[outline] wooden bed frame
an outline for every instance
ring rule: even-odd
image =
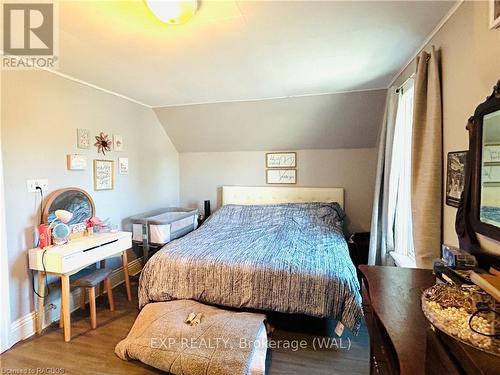
[[[243,186],[222,186],[222,205],[232,204],[249,205],[260,205],[267,204],[290,203],[321,202],[336,202],[344,209],[344,188],[328,187],[271,187],[267,186],[263,187]]]

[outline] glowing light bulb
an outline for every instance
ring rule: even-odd
[[[181,24],[185,23],[191,19],[197,10],[198,2],[197,0],[146,0],[146,4],[155,15],[159,19],[163,22],[169,24]]]

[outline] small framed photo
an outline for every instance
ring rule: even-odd
[[[297,173],[296,169],[266,169],[266,184],[297,184]]]
[[[468,151],[459,151],[457,152],[449,152],[447,158],[447,170],[446,193],[446,204],[453,207],[458,207],[460,202],[465,183],[465,171],[467,155]]]
[[[82,149],[89,149],[90,147],[90,133],[89,129],[85,129],[79,128],[77,130],[77,148]]]
[[[495,29],[500,27],[500,0],[490,0],[490,29]]]
[[[129,160],[128,158],[120,157],[118,160],[119,170],[119,174],[123,174],[124,175],[129,173]]]
[[[103,190],[112,190],[114,187],[114,160],[94,160],[94,190],[98,191]]]
[[[68,155],[67,156],[67,169],[70,170],[85,170],[87,165],[87,160],[85,155],[75,154],[70,154]]]
[[[113,150],[116,151],[123,151],[123,137],[120,135],[113,135]]]
[[[266,154],[266,168],[297,168],[296,156],[296,152],[271,152]]]

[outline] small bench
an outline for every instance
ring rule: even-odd
[[[95,297],[95,287],[104,281],[109,304],[110,310],[114,312],[114,304],[111,281],[109,278],[113,270],[109,268],[93,269],[86,269],[82,270],[73,276],[75,278],[70,283],[70,287],[77,287],[82,288],[80,308],[85,309],[85,290],[88,290],[90,311],[91,327],[93,329],[97,328]],[[64,323],[61,315],[60,326],[62,327]]]

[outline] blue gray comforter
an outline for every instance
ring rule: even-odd
[[[299,313],[338,320],[356,333],[362,318],[361,299],[354,265],[350,259],[346,242],[342,233],[343,211],[337,203],[306,203],[257,206],[226,205],[213,214],[199,229],[166,245],[149,260],[142,272],[139,285],[139,308],[150,302],[166,301],[178,299],[191,299],[212,304],[240,308],[247,308],[288,313]]]

